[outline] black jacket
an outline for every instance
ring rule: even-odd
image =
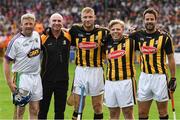
[[[56,82],[59,81],[64,81],[69,80],[68,67],[69,62],[69,58],[70,46],[71,38],[69,34],[69,33],[62,31],[58,39],[55,38],[50,30],[48,34],[48,35],[43,34],[41,37],[42,41],[42,47],[43,55],[41,73],[42,80],[43,82],[48,81]]]

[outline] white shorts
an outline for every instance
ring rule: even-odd
[[[105,85],[104,100],[104,104],[108,107],[112,108],[114,107],[118,107],[122,108],[132,106],[134,105],[136,101],[135,100],[135,91],[136,93],[135,84],[133,84],[136,82],[131,79],[126,79],[128,80],[112,81],[106,80]]]
[[[79,95],[81,94],[81,88],[79,87],[83,86],[85,87],[85,91],[84,96],[88,95],[93,96],[97,96],[103,94],[104,90],[104,78],[103,71],[102,67],[87,67],[77,66],[75,70],[74,83],[73,92]]]
[[[15,83],[16,81],[17,88],[21,88],[28,91],[31,91],[32,95],[32,97],[31,101],[38,101],[42,99],[42,87],[41,78],[39,74],[28,74],[22,73],[20,74],[16,73],[16,78]]]
[[[168,84],[167,78],[165,74],[147,74],[143,72],[142,71],[139,79],[138,88],[137,96],[138,94],[138,101],[148,101],[153,99],[159,102],[161,102],[168,101],[169,97],[168,93],[167,82]]]

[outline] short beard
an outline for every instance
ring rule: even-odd
[[[145,27],[147,31],[151,32],[155,30],[155,25],[151,24],[146,24]],[[151,25],[151,27],[147,27],[150,25]]]
[[[92,31],[94,29],[94,25],[88,26],[83,25],[84,29],[87,31]]]
[[[33,29],[32,32],[28,32],[24,31],[22,32],[25,36],[30,37],[32,35]]]

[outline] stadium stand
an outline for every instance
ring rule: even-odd
[[[126,24],[126,29],[134,25],[142,27],[142,24],[140,24],[142,21],[142,11],[149,7],[153,7],[160,13],[159,20],[160,25],[162,26],[171,33],[173,38],[177,53],[180,49],[180,1],[178,0],[128,0],[124,1],[116,0],[63,0],[0,0],[0,44],[4,42],[8,34],[12,35],[18,31],[19,26],[19,17],[26,12],[31,12],[35,14],[38,20],[38,24],[41,25],[43,24],[45,26],[41,26],[40,31],[47,27],[48,23],[48,19],[51,14],[55,12],[59,12],[64,16],[65,20],[65,27],[69,27],[75,22],[80,22],[80,12],[83,7],[88,6],[93,7],[96,13],[97,17],[97,23],[105,27],[109,21],[116,18],[124,20]]]

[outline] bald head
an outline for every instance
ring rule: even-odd
[[[53,14],[52,14],[49,20],[50,24],[50,27],[52,27],[52,24],[54,20],[63,22],[63,18],[62,15],[58,14],[60,13],[55,13]]]
[[[56,30],[60,30],[63,26],[63,19],[62,15],[59,14],[59,13],[56,13],[52,14],[49,20],[50,25],[49,23],[49,25],[52,29]]]
[[[51,15],[50,20],[55,17],[60,18],[58,19],[63,19],[62,15],[59,14],[59,13],[55,13]]]

